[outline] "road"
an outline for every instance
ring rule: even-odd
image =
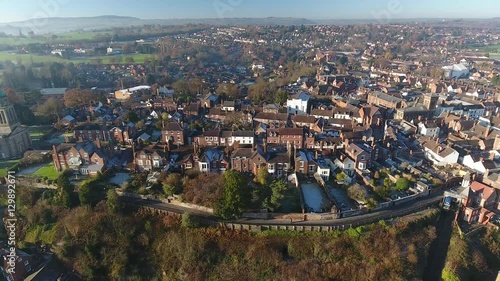
[[[333,219],[332,220],[298,221],[290,223],[290,220],[270,219],[241,219],[230,221],[223,221],[212,214],[200,211],[171,204],[164,203],[152,200],[145,200],[127,197],[122,197],[124,202],[139,206],[151,208],[162,211],[167,211],[180,214],[188,212],[212,221],[219,222],[258,225],[302,226],[355,226],[372,223],[380,220],[384,220],[402,216],[427,208],[439,202],[442,198],[442,192],[440,191],[418,200],[412,201],[380,211],[347,218]]]

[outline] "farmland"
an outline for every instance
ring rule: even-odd
[[[112,64],[112,58],[116,58],[121,57],[123,62],[127,62],[131,57],[135,63],[142,63],[149,58],[149,59],[153,59],[156,57],[154,55],[142,54],[131,54],[112,56],[97,56],[85,58],[71,59],[64,59],[58,56],[52,55],[48,55],[44,56],[40,55],[22,54],[17,54],[4,52],[0,52],[0,61],[5,61],[20,62],[24,64],[41,63],[50,63],[54,62],[63,63],[68,63],[72,62],[76,64],[89,63],[96,64],[100,58],[102,64]]]

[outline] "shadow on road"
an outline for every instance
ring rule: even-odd
[[[451,237],[453,230],[453,222],[455,214],[453,211],[443,211],[438,221],[437,226],[437,237],[432,243],[430,249],[426,267],[424,271],[423,280],[426,281],[440,281],[443,268],[444,268]]]

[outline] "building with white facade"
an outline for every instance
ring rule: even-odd
[[[309,94],[305,93],[300,93],[300,94],[290,97],[287,101],[287,113],[292,114],[300,115],[304,115],[308,114],[308,107],[310,98]]]
[[[422,123],[422,122],[418,124],[418,130],[421,135],[428,136],[434,138],[439,137],[440,132],[440,128],[434,123]]]
[[[254,132],[252,131],[234,131],[231,136],[229,140],[229,146],[231,146],[236,142],[238,142],[240,144],[249,145],[253,145],[254,143]]]
[[[431,140],[424,143],[423,146],[425,154],[426,159],[432,162],[437,166],[443,166],[455,164],[458,162],[459,154],[456,150],[450,147],[443,144],[440,144],[436,141]]]
[[[466,65],[462,64],[453,64],[455,65],[441,67],[445,71],[444,76],[449,79],[467,78],[469,74],[469,69]]]

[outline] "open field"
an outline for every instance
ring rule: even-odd
[[[0,52],[0,61],[4,61],[9,60],[13,62],[20,60],[22,64],[41,63],[49,63],[53,62],[64,63],[68,63],[72,62],[76,64],[83,64],[87,63],[96,64],[98,59],[102,59],[102,64],[111,64],[111,58],[115,58],[122,57],[122,63],[126,63],[128,58],[133,58],[135,63],[143,63],[148,58],[155,58],[155,55],[143,54],[131,54],[116,56],[103,56],[91,57],[84,59],[72,59],[68,60],[57,56],[46,56],[26,54],[16,54],[12,53]]]
[[[41,43],[55,43],[71,41],[76,41],[91,40],[95,38],[100,35],[108,35],[108,33],[111,38],[111,31],[107,32],[108,31],[91,32],[93,31],[85,31],[81,32],[71,32],[62,34],[41,36],[32,38],[33,37],[22,37],[16,36],[0,37],[0,45],[7,45],[14,46],[30,44]]]
[[[500,53],[490,53],[489,56],[491,59],[500,59]]]
[[[491,45],[478,48],[476,48],[480,51],[494,53],[496,53],[500,52],[500,44],[496,44],[498,45]]]

